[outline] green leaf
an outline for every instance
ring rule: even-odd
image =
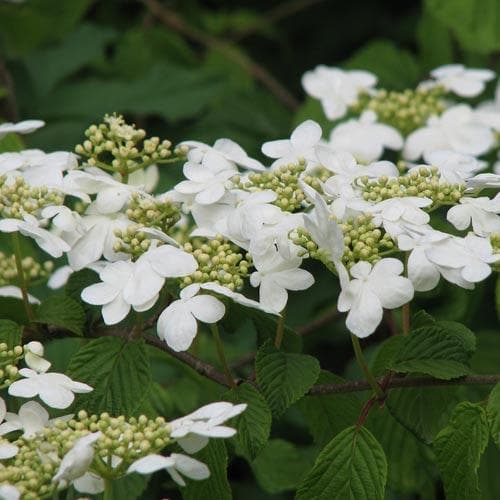
[[[20,151],[25,148],[18,134],[10,133],[3,137],[0,141],[0,153],[9,152],[16,152]]]
[[[496,310],[498,319],[500,320],[500,276],[499,274],[496,281],[495,296]]]
[[[25,58],[25,65],[36,89],[39,97],[43,97],[65,78],[84,67],[89,63],[103,54],[106,44],[115,39],[115,32],[109,28],[84,23],[66,38],[62,44],[42,50],[35,51]],[[41,66],[44,70],[40,71]]]
[[[304,417],[315,442],[323,447],[336,435],[341,431],[350,426],[356,421],[360,413],[362,405],[360,399],[353,393],[340,394],[307,395],[298,402],[298,406]],[[346,381],[342,378],[337,376],[329,372],[321,372],[316,384],[340,384]]]
[[[6,319],[0,319],[0,343],[6,343],[9,349],[22,344],[22,327],[13,321]]]
[[[434,442],[434,448],[436,455],[436,461],[441,473],[447,500],[468,499],[481,499],[479,488],[477,471],[480,463],[480,458],[488,443],[488,429],[486,412],[481,405],[462,401],[455,409],[448,425],[437,436]]]
[[[457,401],[457,387],[414,387],[416,388],[390,389],[386,403],[390,412],[404,427],[410,431],[419,439],[426,443],[432,442],[435,435],[445,426],[453,408]]]
[[[310,464],[307,458],[296,446],[289,442],[279,439],[274,439],[269,441],[262,451],[252,464],[252,469],[259,484],[266,492],[273,494],[295,489],[298,484],[310,468]]]
[[[320,370],[319,362],[313,356],[284,352],[275,348],[270,342],[266,342],[258,351],[255,362],[257,382],[269,405],[274,415],[279,416],[290,406],[303,396],[317,380]]]
[[[475,335],[464,326],[454,322],[437,322],[436,324],[415,329],[407,336],[399,352],[392,363],[392,369],[399,372],[416,372],[423,373],[445,380],[462,376],[470,372],[468,364],[471,356],[475,349]]]
[[[78,409],[82,408],[94,413],[106,411],[113,415],[134,415],[134,411],[140,406],[143,399],[148,395],[151,382],[150,366],[144,343],[140,341],[129,341],[116,337],[104,337],[91,341],[78,351],[71,361],[68,371],[68,375],[75,380],[89,384],[95,389],[90,393],[78,397]]]
[[[372,434],[364,427],[357,429],[353,426],[345,430],[335,437],[320,453],[312,470],[300,485],[295,500],[343,500],[347,499],[358,500],[382,500],[384,496],[385,485],[387,477],[387,461],[382,447]]]
[[[387,410],[383,410],[370,413],[368,423],[369,427],[384,449],[388,464],[388,486],[395,491],[403,493],[421,493],[425,485],[433,480],[433,465],[431,460],[429,448],[421,442],[390,415]]]
[[[490,427],[491,435],[496,444],[500,449],[500,383],[498,383],[493,389],[490,394],[488,400],[487,411]]]
[[[432,316],[424,310],[423,309],[416,311],[416,313],[412,315],[411,320],[411,326],[413,330],[418,328],[435,324],[435,320],[433,316]]]
[[[373,374],[376,376],[382,375],[390,369],[394,362],[394,360],[401,349],[404,342],[404,337],[400,335],[396,335],[391,337],[383,342],[380,347],[376,352],[370,368]]]
[[[380,86],[392,89],[399,90],[413,87],[418,81],[420,76],[420,72],[417,64],[412,54],[404,50],[398,48],[392,41],[380,39],[369,42],[355,53],[349,60],[345,62],[345,67],[349,69],[354,69],[365,70],[373,72],[378,78]]]
[[[500,462],[500,449],[495,446],[494,443],[490,442],[482,456],[479,471],[479,482],[482,495],[482,500],[498,500],[500,497],[500,476],[498,473],[498,465]]]
[[[14,297],[4,296],[0,296],[0,310],[2,315],[2,319],[9,319],[19,324],[26,325],[31,322],[27,316],[25,308],[22,300]],[[36,313],[38,306],[32,304],[32,308]]]
[[[39,306],[36,322],[62,327],[82,337],[86,318],[84,309],[79,303],[67,295],[61,294],[57,294],[45,299]]]
[[[237,446],[245,457],[250,461],[256,457],[268,440],[270,434],[272,419],[272,415],[266,401],[260,393],[251,384],[245,383],[238,386],[225,394],[224,400],[232,401],[234,403],[245,403],[248,405],[246,410],[237,417],[234,427],[238,430],[234,438]]]
[[[140,474],[130,474],[112,482],[111,497],[112,500],[122,500],[126,498],[128,500],[135,500],[141,497],[142,494],[146,488],[150,477]]]
[[[224,440],[212,439],[209,443],[203,450],[194,455],[194,458],[206,464],[210,470],[210,477],[202,481],[194,481],[187,479],[187,483],[186,487],[182,489],[182,498],[185,500],[214,499],[221,500],[232,500],[231,488],[227,479],[227,475],[228,457]]]
[[[497,0],[425,0],[425,6],[428,12],[435,17],[451,30],[463,48],[472,52],[487,53],[500,49],[500,6]]]
[[[99,281],[98,275],[96,272],[89,269],[83,269],[83,270],[72,273],[69,277],[64,289],[65,294],[69,296],[75,300],[83,302],[81,298],[81,293],[83,289]]]

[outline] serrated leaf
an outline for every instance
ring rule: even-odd
[[[402,345],[404,342],[404,336],[398,335],[389,338],[382,343],[376,352],[370,367],[372,372],[376,376],[382,375],[390,369],[393,364],[394,360],[401,349]]]
[[[84,308],[76,301],[67,295],[60,294],[49,297],[39,305],[36,322],[62,327],[82,337],[86,318]]]
[[[472,52],[487,53],[500,48],[500,6],[498,0],[426,0],[425,5],[427,10],[453,32],[463,48]]]
[[[387,477],[387,461],[383,450],[380,444],[372,434],[364,426],[358,429],[354,426],[345,430],[335,437],[320,453],[312,470],[300,485],[295,500],[380,500],[384,498],[385,485]]]
[[[424,310],[420,310],[411,316],[411,326],[415,331],[415,329],[434,324],[436,322],[434,318]]]
[[[8,319],[13,321],[19,324],[26,325],[30,323],[29,317],[28,319],[25,308],[22,300],[14,297],[4,296],[0,296],[0,310],[2,315],[2,319]],[[33,304],[32,303],[32,308],[35,313],[38,307],[38,306]]]
[[[252,464],[252,469],[259,484],[266,492],[273,494],[295,489],[297,485],[308,471],[311,465],[306,455],[293,444],[281,439],[274,439],[269,441],[262,451]]]
[[[13,321],[5,319],[0,319],[0,343],[3,343],[7,344],[8,348],[11,349],[17,345],[21,345],[22,333],[22,327]]]
[[[298,402],[298,406],[304,417],[315,442],[323,447],[336,435],[341,431],[350,426],[356,421],[360,413],[362,405],[361,401],[354,393],[345,394],[307,395]],[[340,384],[346,381],[342,378],[337,376],[329,372],[321,372],[316,384]]]
[[[78,408],[83,408],[92,413],[108,412],[112,415],[127,415],[132,416],[143,400],[148,394],[151,381],[150,366],[144,343],[140,341],[129,341],[116,337],[104,337],[91,341],[78,351],[72,359],[68,369],[68,375],[75,380],[86,383],[95,388],[91,393],[79,396],[77,400]]]
[[[455,409],[448,425],[437,436],[434,442],[434,448],[436,455],[436,461],[441,473],[447,500],[451,500],[468,499],[466,500],[480,499],[477,470],[479,466],[481,456],[487,446],[488,438],[488,429],[486,412],[481,405],[462,401]]]
[[[418,440],[415,435],[403,427],[385,408],[380,411],[371,412],[368,421],[369,428],[380,443],[386,454],[388,465],[388,487],[395,491],[403,493],[421,493],[425,484],[431,482],[433,478],[433,465],[429,448]]]
[[[493,389],[490,394],[488,400],[487,411],[489,422],[490,427],[491,435],[497,446],[500,448],[500,383],[498,383]]]
[[[258,351],[255,362],[257,382],[269,405],[274,415],[279,416],[290,406],[303,396],[317,380],[320,370],[319,362],[313,357],[308,355],[292,353],[287,353],[277,349],[267,341]]]
[[[111,495],[111,500],[122,500],[126,498],[128,500],[135,500],[141,497],[142,494],[148,485],[149,477],[141,474],[132,474],[123,477],[117,480],[114,480],[112,484]]]
[[[393,370],[406,373],[415,372],[423,373],[445,380],[462,376],[470,372],[468,363],[475,348],[475,342],[474,335],[464,326],[457,323],[447,322],[438,322],[434,324],[415,329],[409,335],[404,338],[404,342],[392,365]]]
[[[383,39],[377,39],[369,42],[358,50],[344,65],[349,69],[363,69],[374,73],[378,78],[380,87],[386,87],[397,90],[401,90],[413,87],[417,82],[419,78],[419,69],[414,57],[410,52],[398,48],[392,41]]]
[[[228,481],[227,476],[228,457],[224,440],[220,439],[212,439],[204,449],[194,455],[194,458],[206,464],[210,470],[210,477],[202,481],[194,481],[187,479],[186,487],[182,489],[182,498],[185,500],[214,499],[221,500],[232,500],[231,488]]]
[[[89,269],[83,269],[83,270],[72,273],[69,277],[64,289],[65,294],[78,301],[81,301],[81,293],[83,289],[90,285],[98,282],[99,280],[98,274],[94,271]]]
[[[252,385],[245,383],[238,386],[225,394],[223,399],[230,401],[236,404],[245,403],[248,405],[245,411],[236,418],[233,425],[236,429],[237,433],[234,438],[238,448],[249,461],[253,460],[258,454],[264,446],[269,438],[272,420],[272,415],[265,399]]]
[[[391,389],[386,402],[387,408],[400,424],[410,431],[419,439],[426,443],[432,442],[436,434],[445,426],[454,406],[457,402],[457,387],[414,387],[416,388]]]

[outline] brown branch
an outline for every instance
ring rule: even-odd
[[[307,335],[315,331],[328,324],[332,320],[339,314],[336,308],[334,307],[323,315],[309,323],[298,328],[297,330],[297,334],[302,335]]]
[[[433,386],[473,385],[491,385],[500,382],[500,374],[491,374],[489,375],[474,375],[448,380],[444,380],[428,377],[393,377],[386,386],[387,389]],[[371,390],[371,387],[367,381],[362,380],[351,381],[340,384],[321,384],[313,386],[308,394],[313,395],[320,395],[356,392]],[[383,378],[378,381],[382,384],[384,379]]]
[[[249,57],[241,52],[235,47],[223,40],[212,36],[197,28],[187,23],[173,10],[164,5],[157,0],[140,0],[159,21],[167,27],[193,41],[207,48],[218,51],[228,59],[242,67],[261,83],[281,101],[292,110],[296,110],[299,104],[293,95],[266,69]]]

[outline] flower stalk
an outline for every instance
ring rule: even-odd
[[[384,392],[378,383],[376,379],[369,369],[368,365],[362,351],[359,340],[355,335],[351,335],[351,339],[357,361],[362,370],[364,374],[366,379],[370,385],[377,397],[377,398],[382,399],[384,396]]]
[[[29,301],[28,292],[28,288],[22,264],[22,254],[19,235],[18,232],[12,232],[12,241],[14,249],[15,259],[17,271],[19,287],[21,291],[22,297],[23,302],[26,314],[31,324],[34,322],[35,317]]]
[[[217,323],[211,323],[210,326],[215,342],[216,347],[219,359],[221,365],[228,383],[229,387],[233,388],[237,387],[235,382],[228,363],[225,354],[222,341],[220,337],[219,329]]]

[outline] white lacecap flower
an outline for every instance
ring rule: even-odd
[[[363,112],[359,119],[352,119],[344,122],[336,126],[332,131],[330,135],[330,144],[333,149],[337,151],[345,151],[350,153],[361,163],[369,163],[379,159],[382,155],[385,148],[398,151],[403,147],[404,142],[400,133],[394,128],[388,125],[377,122],[377,116],[372,110]]]
[[[5,422],[0,425],[0,436],[18,430],[23,430],[23,437],[29,439],[36,435],[36,433],[44,429],[49,424],[49,414],[37,401],[29,401],[20,407],[18,414],[7,412],[5,416]]]
[[[254,265],[257,270],[250,275],[250,284],[255,287],[259,287],[259,301],[264,306],[279,313],[285,308],[288,298],[288,290],[298,291],[307,289],[314,284],[314,278],[312,274],[304,269],[299,269],[303,259],[298,257],[289,259],[284,259],[278,251],[272,251],[265,254],[254,257]]]
[[[337,306],[339,311],[344,312],[349,311],[346,322],[347,328],[355,335],[362,338],[368,336],[374,332],[382,319],[383,308],[392,309],[399,307],[413,299],[414,291],[412,283],[408,278],[400,276],[404,269],[403,264],[399,260],[392,258],[384,258],[372,266],[369,262],[362,261],[358,262],[350,269],[350,273],[353,278],[349,283],[342,285],[342,290],[339,296]]]
[[[15,123],[6,123],[0,124],[0,139],[9,133],[27,134],[33,132],[38,129],[44,126],[46,122],[39,120],[28,120]]]
[[[417,129],[408,136],[403,151],[403,156],[409,160],[415,160],[427,153],[438,150],[449,150],[468,155],[479,156],[487,152],[495,144],[495,137],[490,127],[480,123],[471,107],[465,104],[458,104],[448,109],[439,117],[433,116],[429,118],[425,127]]]
[[[295,128],[291,135],[290,139],[286,139],[266,142],[262,146],[262,151],[266,156],[275,159],[271,167],[275,167],[292,163],[296,163],[301,160],[305,160],[313,164],[317,164],[315,152],[316,147],[320,144],[322,135],[322,130],[319,124],[311,120],[307,120]]]
[[[101,432],[95,432],[78,439],[70,450],[66,454],[63,458],[60,464],[57,472],[52,479],[54,483],[58,484],[60,488],[65,488],[73,481],[81,477],[86,473],[94,458],[94,443],[102,436]]]
[[[203,294],[197,295],[200,290],[200,285],[196,284],[192,284],[183,289],[180,293],[180,298],[174,301],[163,311],[158,319],[157,326],[157,330],[158,336],[164,340],[174,351],[184,351],[189,348],[197,333],[197,321],[210,324],[216,323],[225,315],[225,306],[221,301],[211,295]]]
[[[64,409],[70,406],[74,399],[74,393],[87,393],[93,390],[89,385],[74,381],[66,375],[59,373],[39,373],[34,370],[27,368],[21,368],[18,373],[24,378],[15,381],[9,386],[8,393],[12,396],[26,398],[33,398],[37,396],[49,406],[58,409]]]
[[[460,204],[450,208],[447,213],[447,219],[457,230],[466,230],[472,223],[472,228],[475,234],[479,236],[488,236],[493,233],[500,233],[500,197],[500,193],[492,199],[485,197],[474,198],[464,197],[460,199]]]
[[[346,113],[349,106],[355,103],[358,96],[361,91],[368,91],[375,86],[377,79],[375,75],[366,71],[355,70],[347,71],[337,68],[320,65],[313,70],[305,73],[302,78],[302,84],[306,92],[311,96],[320,100],[325,114],[330,120],[335,120],[342,117]]]
[[[187,485],[181,475],[181,474],[193,480],[202,480],[206,479],[210,476],[210,472],[207,466],[203,463],[188,456],[181,454],[174,453],[167,457],[155,454],[149,455],[139,459],[132,463],[128,469],[127,473],[151,474],[157,471],[164,469],[168,472],[174,481],[181,486]]]
[[[220,425],[228,420],[235,417],[243,412],[247,408],[247,404],[241,404],[235,405],[228,402],[216,402],[202,407],[190,414],[170,422],[171,436],[189,454],[195,453],[203,448],[208,444],[209,438],[228,438],[235,435],[236,430],[231,427]]]
[[[437,84],[461,97],[474,97],[478,95],[484,90],[486,82],[494,79],[496,75],[493,71],[485,69],[479,69],[467,68],[460,64],[449,64],[437,68],[430,72]]]

